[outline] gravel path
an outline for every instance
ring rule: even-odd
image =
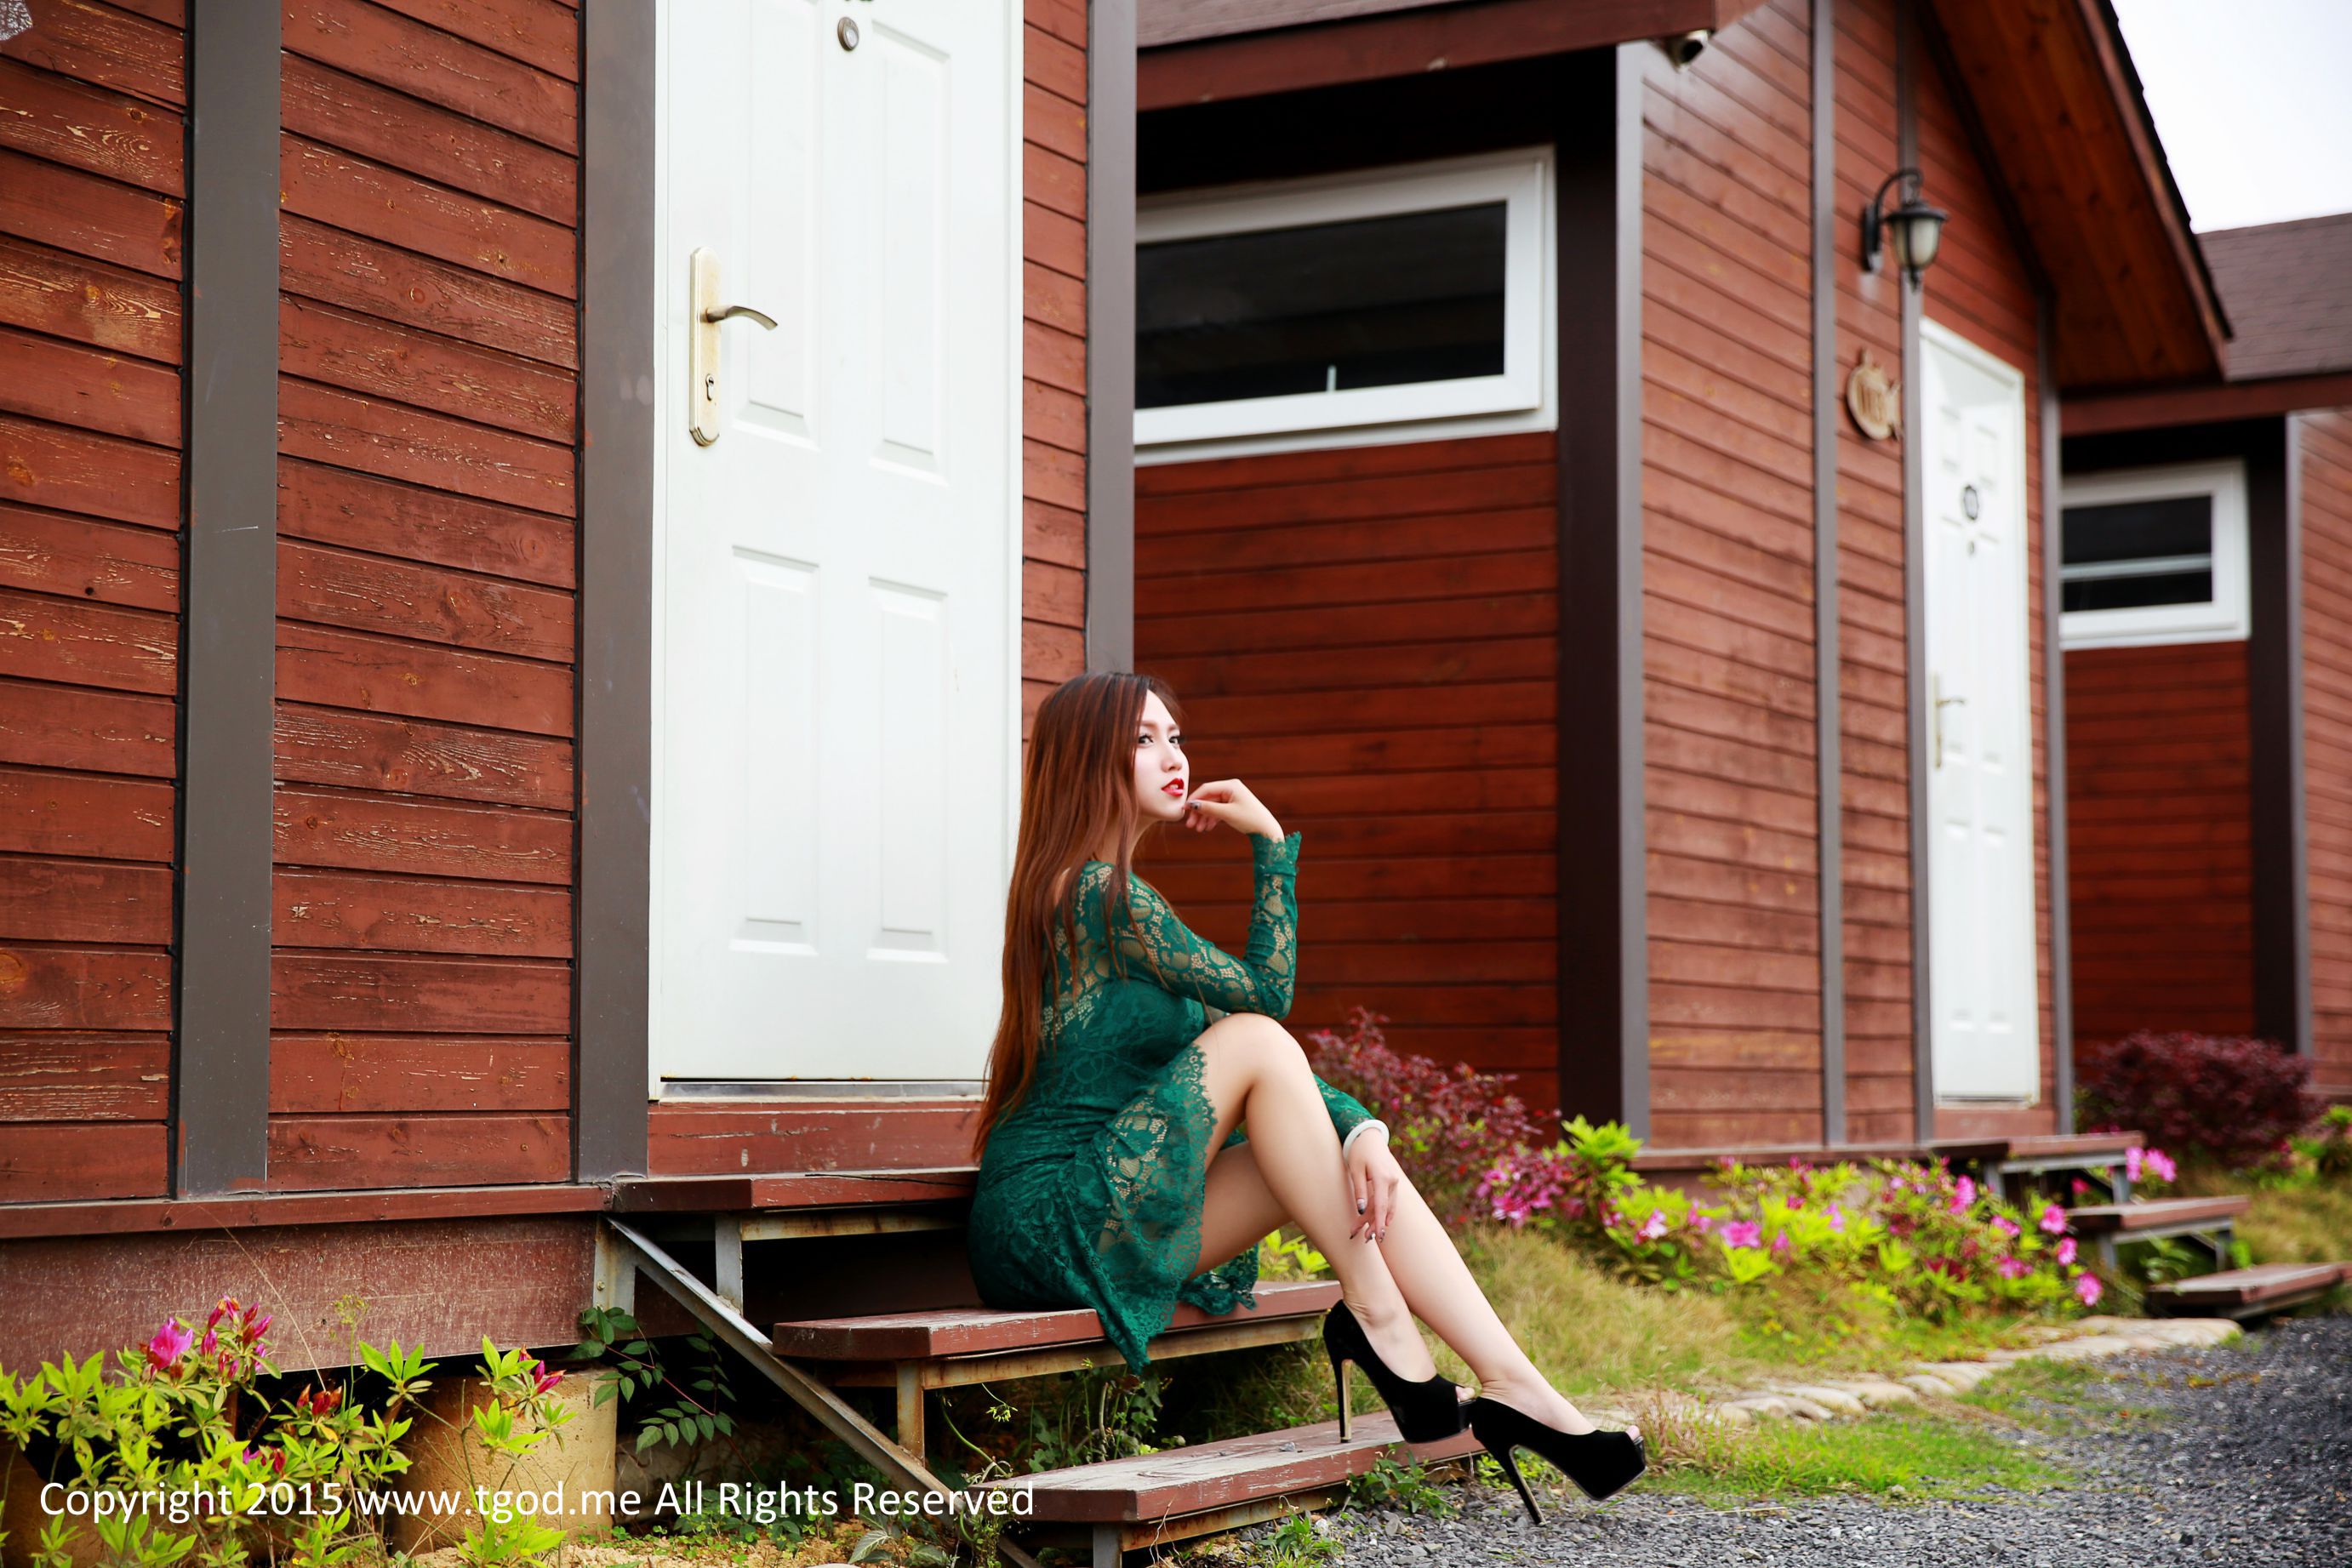
[[[2166,1410],[2168,1418],[2035,1438],[2083,1479],[2061,1490],[1990,1494],[1983,1501],[1898,1503],[1847,1496],[1788,1500],[1785,1512],[1732,1512],[1640,1486],[1599,1506],[1572,1492],[1545,1502],[1546,1524],[1531,1528],[1515,1493],[1455,1485],[1452,1495],[1471,1500],[1465,1518],[1445,1522],[1396,1510],[1344,1511],[1330,1521],[1346,1568],[1474,1568],[1485,1564],[1623,1564],[1633,1568],[1712,1568],[1759,1561],[1781,1568],[1883,1568],[1941,1563],[2041,1568],[2109,1568],[2117,1563],[2224,1563],[2255,1568],[2352,1564],[2352,1315],[2282,1321],[2223,1347],[2133,1353],[2096,1364],[2116,1375],[2089,1387],[2084,1399]]]

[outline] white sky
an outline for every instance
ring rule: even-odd
[[[2345,78],[2352,60],[2352,0],[2113,0],[2168,161],[2197,232],[2352,211],[2352,88]]]

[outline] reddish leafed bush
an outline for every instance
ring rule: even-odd
[[[2271,1164],[2319,1109],[2307,1089],[2311,1062],[2272,1041],[2254,1039],[2142,1030],[2114,1041],[2088,1045],[2078,1054],[2077,1073],[2084,1130],[2139,1129],[2151,1143],[2238,1168]]]
[[[1390,1144],[1412,1172],[1414,1184],[1437,1216],[1450,1226],[1462,1224],[1482,1211],[1475,1188],[1490,1169],[1519,1149],[1550,1149],[1561,1137],[1557,1112],[1539,1121],[1507,1086],[1518,1075],[1479,1072],[1465,1062],[1446,1066],[1422,1055],[1397,1052],[1387,1045],[1380,1025],[1386,1018],[1360,1006],[1351,1009],[1346,1031],[1313,1030],[1302,1037],[1313,1071],[1336,1087],[1352,1094],[1391,1126]]]

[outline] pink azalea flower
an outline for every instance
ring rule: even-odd
[[[145,1347],[148,1362],[158,1371],[174,1366],[194,1341],[194,1333],[173,1318],[161,1327]]]
[[[2075,1239],[2070,1236],[2061,1239],[2056,1248],[2056,1259],[2061,1265],[2072,1266],[2075,1261],[2077,1248]]]
[[[2005,1217],[1997,1216],[1992,1221],[1992,1227],[2009,1238],[2014,1239],[2021,1234],[2021,1228],[2015,1222]]]
[[[1668,1228],[1668,1223],[1663,1210],[1654,1210],[1636,1233],[1643,1240],[1654,1240],[1664,1235]]]
[[[564,1373],[548,1369],[534,1358],[523,1363],[523,1369],[532,1375],[534,1381],[533,1395],[543,1394],[562,1381]]]
[[[2089,1183],[2084,1179],[2079,1176],[2072,1179],[2071,1186],[2073,1196],[2079,1199],[2089,1190]]]
[[[199,1346],[200,1352],[206,1356],[214,1355],[217,1348],[218,1337],[216,1329],[208,1326]]]
[[[2143,1172],[2144,1149],[2137,1145],[2126,1148],[2125,1155],[2126,1174],[2128,1179],[2134,1182],[2140,1181]]]
[[[2004,1278],[2018,1279],[2031,1270],[2023,1260],[2014,1257],[2004,1257],[1998,1265],[1998,1270]]]
[[[1690,1223],[1694,1228],[1701,1232],[1710,1231],[1714,1224],[1714,1218],[1704,1212],[1696,1212],[1692,1216]]]
[[[2067,1218],[2064,1210],[2053,1203],[2045,1206],[2038,1220],[2039,1229],[2053,1235],[2062,1233],[2067,1228]]]
[[[1957,1215],[1965,1213],[1973,1202],[1976,1195],[1976,1185],[1971,1177],[1962,1175],[1958,1181],[1949,1211]]]
[[[2143,1159],[2145,1167],[2161,1180],[2170,1182],[2177,1178],[2177,1166],[2170,1157],[2159,1150],[2151,1147],[2144,1151]]]
[[[1828,1212],[1828,1224],[1833,1232],[1842,1232],[1845,1227],[1845,1217],[1838,1205],[1832,1203]]]
[[[1759,1247],[1761,1241],[1760,1222],[1748,1220],[1729,1221],[1724,1226],[1722,1234],[1726,1247],[1733,1249]]]
[[[2086,1272],[2077,1275],[2075,1281],[2075,1292],[2084,1306],[2095,1305],[2103,1292],[2103,1286],[2095,1275]]]
[[[1790,1250],[1790,1240],[1786,1231],[1775,1234],[1770,1249],[1777,1254],[1784,1254]]]

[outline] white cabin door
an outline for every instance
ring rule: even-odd
[[[982,1077],[1001,1001],[1000,955],[1018,757],[1018,71],[1022,18],[1008,0],[663,0],[659,304],[662,346],[654,693],[653,1092],[667,1082],[971,1081]],[[716,259],[718,301],[773,317],[773,330],[742,315],[719,325],[712,444],[689,434],[690,256],[700,247]]]
[[[2021,371],[1933,323],[1924,323],[1917,427],[1923,443],[1928,755],[1915,763],[1927,768],[1930,1055],[1937,1098],[2031,1102],[2040,1085],[2028,666],[2024,385]]]

